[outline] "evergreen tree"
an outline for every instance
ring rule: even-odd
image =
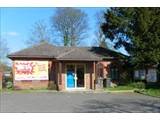
[[[115,43],[115,48],[119,48],[123,46],[127,51],[130,55],[132,61],[131,62],[138,68],[143,68],[147,70],[147,68],[154,65],[158,65],[160,62],[160,8],[111,8],[107,10],[105,14],[105,21],[102,26],[102,30],[105,35],[106,38],[108,38]]]

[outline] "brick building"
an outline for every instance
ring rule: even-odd
[[[110,76],[111,80],[117,83],[120,82],[119,75],[122,71],[121,62],[123,55],[111,50],[99,47],[66,47],[54,46],[50,44],[46,43],[42,43],[32,47],[13,53],[7,56],[13,61],[13,68],[14,87],[17,89],[34,89],[47,88],[51,84],[55,84],[58,90],[73,90],[95,89],[97,79],[100,78],[106,79]]]
[[[2,89],[2,83],[3,77],[3,73],[4,72],[0,71],[0,89]]]

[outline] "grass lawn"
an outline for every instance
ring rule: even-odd
[[[26,93],[40,92],[56,92],[56,90],[50,90],[42,88],[43,89],[30,89],[16,90],[10,89],[6,89],[0,90],[3,92],[13,93],[13,92]]]
[[[160,97],[160,88],[154,89],[156,88],[147,88],[149,89],[139,90],[138,92],[143,94],[146,95],[157,97]]]
[[[146,95],[157,97],[160,97],[160,88],[158,87],[151,87],[144,89],[138,89],[128,85],[124,86],[118,86],[114,88],[110,87],[105,89],[107,91],[112,91],[110,92],[114,91],[112,92],[117,91],[122,92],[120,91],[124,92],[122,91],[126,91],[129,90],[127,91],[133,90],[135,92],[140,93]]]
[[[111,88],[106,88],[106,90],[113,91],[128,90],[133,90],[134,88],[130,86],[118,86],[114,88],[110,87]]]
[[[150,88],[152,89],[147,89],[146,92],[148,95],[160,97],[160,88],[158,89],[154,89]]]

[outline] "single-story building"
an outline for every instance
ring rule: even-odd
[[[100,47],[72,47],[58,46],[54,46],[50,44],[44,42],[39,44],[8,55],[8,56],[13,62],[13,76],[14,80],[13,81],[15,89],[35,89],[46,88],[53,84],[55,85],[58,90],[74,90],[95,89],[97,82],[95,81],[99,78],[108,79],[106,78],[110,77],[111,81],[115,83],[119,83],[121,81],[119,76],[123,68],[121,66],[121,62],[124,56],[117,52],[107,49]]]

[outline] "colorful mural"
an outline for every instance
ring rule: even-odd
[[[15,75],[14,73],[15,77],[15,80],[48,80],[48,61],[15,61],[14,63],[14,67]]]

